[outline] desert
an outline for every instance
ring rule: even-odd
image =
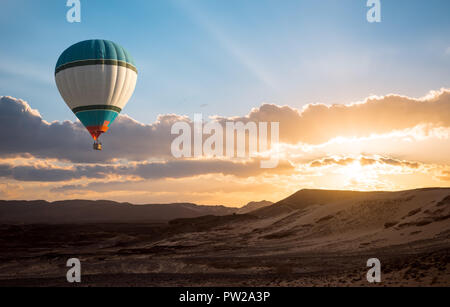
[[[120,222],[120,217],[99,223],[33,224],[1,223],[0,286],[71,286],[65,279],[67,258],[78,257],[82,264],[82,286],[197,286],[201,287],[222,286],[246,287],[319,286],[450,286],[449,262],[450,234],[450,190],[443,187],[395,192],[358,192],[348,191],[302,190],[275,204],[266,203],[263,207],[243,214],[223,212],[219,215],[211,215],[145,222]],[[381,260],[382,282],[376,285],[366,282],[367,259],[376,257]],[[0,220],[6,219],[3,213]]]

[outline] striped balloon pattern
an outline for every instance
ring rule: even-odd
[[[138,73],[134,61],[127,51],[116,43],[105,40],[87,40],[73,45],[63,52],[57,63],[55,71],[55,79],[59,92],[66,103],[89,132],[96,142],[100,135],[106,132],[130,99],[135,89]]]

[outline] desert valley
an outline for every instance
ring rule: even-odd
[[[0,286],[69,286],[66,280],[66,261],[74,256],[82,262],[82,286],[374,286],[366,281],[366,263],[369,258],[379,258],[382,266],[382,286],[450,286],[450,188],[430,188],[397,192],[358,192],[348,191],[302,190],[275,204],[268,202],[252,203],[241,209],[218,206],[199,206],[192,204],[152,205],[141,206],[102,201],[32,202],[15,202],[5,201],[0,203],[1,242],[0,259]]]

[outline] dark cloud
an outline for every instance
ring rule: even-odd
[[[107,149],[101,152],[95,152],[90,149],[93,142],[88,133],[81,124],[68,121],[47,123],[42,118],[37,111],[32,110],[26,102],[10,97],[0,97],[0,143],[0,156],[5,157],[30,154],[39,158],[54,158],[78,163],[89,162],[87,163],[104,162],[114,159],[145,160],[151,157],[166,156],[170,155],[170,145],[173,138],[169,132],[173,123],[185,119],[175,115],[162,116],[152,125],[141,124],[126,116],[120,116],[114,124],[110,131],[102,137]]]
[[[316,160],[310,163],[310,166],[313,167],[320,167],[330,165],[336,165],[345,166],[357,161],[356,159],[352,158],[338,158],[340,159],[332,158],[323,158],[325,159],[317,160]]]
[[[204,174],[218,173],[226,175],[233,175],[239,177],[245,177],[256,176],[265,173],[286,173],[294,170],[294,167],[288,161],[280,161],[276,169],[262,169],[260,165],[261,160],[257,159],[252,159],[251,161],[243,162],[235,162],[227,160],[175,160],[164,163],[150,163],[140,164],[136,169],[135,174],[142,178],[148,179],[171,178],[189,177]]]
[[[14,166],[6,164],[0,164],[0,177],[13,179],[20,181],[53,182],[66,181],[83,178],[94,179],[104,178],[110,175],[132,176],[143,179],[183,178],[206,174],[216,174],[231,175],[239,177],[247,177],[260,175],[266,173],[273,173],[277,174],[290,172],[295,169],[288,161],[281,161],[276,169],[261,169],[259,159],[252,160],[243,162],[237,162],[221,160],[172,160],[167,162],[141,163],[126,165],[76,165],[70,168],[61,168],[45,166],[35,166],[31,165],[23,166]]]
[[[396,166],[404,166],[409,168],[413,168],[415,169],[419,168],[420,164],[416,162],[413,162],[398,160],[390,158],[381,158],[380,161],[385,164]]]
[[[31,165],[19,166],[14,166],[6,164],[0,164],[0,177],[13,179],[18,181],[41,182],[55,182],[64,181],[83,178],[83,177],[90,178],[103,178],[108,172],[107,168],[102,166],[76,166],[68,169],[44,166],[35,166]]]

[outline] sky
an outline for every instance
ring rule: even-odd
[[[369,23],[366,19],[367,8],[365,0],[282,0],[164,0],[102,1],[82,0],[82,23],[66,22],[66,0],[2,0],[0,7],[0,127],[0,199],[28,199],[43,198],[51,200],[73,198],[108,199],[140,203],[188,201],[205,204],[242,205],[246,202],[265,199],[276,201],[301,188],[324,188],[370,190],[393,190],[432,186],[450,186],[449,99],[450,77],[450,2],[445,0],[381,0],[381,23]],[[136,92],[103,142],[112,150],[99,155],[88,151],[91,141],[61,97],[54,82],[54,67],[59,56],[69,45],[92,37],[113,40],[126,48],[133,57],[139,70]],[[177,120],[191,121],[195,113],[231,120],[279,121],[282,157],[278,169],[262,170],[255,159],[174,159],[169,153],[171,140],[170,125]]]

